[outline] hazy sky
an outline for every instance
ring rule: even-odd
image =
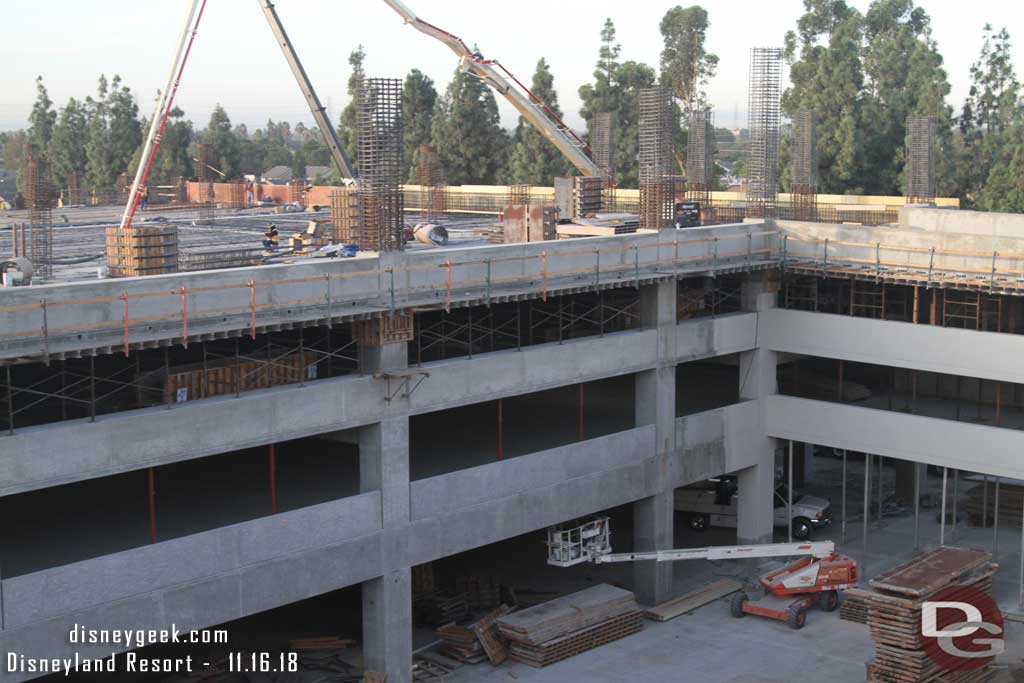
[[[98,74],[119,74],[137,95],[142,111],[149,116],[157,90],[164,82],[189,3],[182,0],[3,0],[4,38],[0,44],[0,130],[25,126],[34,97],[34,77],[41,74],[57,106],[72,96],[83,98],[93,92]],[[571,125],[580,126],[578,87],[591,79],[605,16],[616,22],[623,60],[633,59],[657,66],[661,45],[658,23],[672,3],[646,0],[513,0],[406,0],[422,18],[478,45],[486,57],[496,58],[527,84],[538,59],[544,56],[552,67],[561,105]],[[218,101],[235,123],[244,122],[253,130],[268,119],[311,122],[311,117],[256,0],[210,0],[176,101],[201,128]],[[277,0],[276,7],[321,98],[335,122],[346,101],[347,55],[360,42],[367,52],[366,69],[370,76],[401,77],[416,66],[444,87],[456,66],[456,57],[445,46],[404,25],[398,15],[381,0]],[[711,21],[707,48],[720,56],[719,71],[707,90],[719,125],[731,126],[745,117],[749,47],[782,45],[785,32],[794,27],[803,7],[802,0],[703,0]],[[1016,0],[974,0],[968,5],[950,0],[918,0],[932,17],[933,28],[952,86],[950,102],[958,109],[967,91],[970,65],[977,57],[984,23],[1008,27],[1014,40],[1014,64],[1019,75],[1024,75],[1024,4]],[[505,127],[515,126],[514,111],[499,97]],[[870,0],[852,0],[852,4],[865,11]]]

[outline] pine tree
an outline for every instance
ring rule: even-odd
[[[979,196],[978,205],[981,210],[1024,213],[1024,120],[1019,119],[1007,132],[1005,143],[1000,149]]]
[[[535,128],[521,116],[514,136],[514,140],[509,167],[509,182],[518,184],[547,185],[551,183],[553,177],[569,174],[569,166],[560,151],[553,145]],[[561,118],[562,113],[558,105],[558,97],[553,85],[553,76],[545,59],[541,58],[538,62],[532,79],[531,91]]]
[[[108,82],[102,74],[98,83],[96,100],[89,96],[86,101],[88,128],[86,148],[87,166],[86,172],[88,186],[97,190],[103,191],[111,189],[118,173],[113,156],[109,124],[108,106],[107,102],[109,91]]]
[[[362,44],[349,54],[348,62],[352,69],[347,85],[347,91],[350,99],[341,115],[337,132],[341,145],[346,151],[353,165],[358,169],[358,99],[362,84],[366,76],[363,64],[366,54]]]
[[[437,104],[438,95],[432,80],[417,69],[413,69],[408,73],[403,86],[403,143],[404,147],[403,162],[406,165],[402,175],[411,183],[415,183],[419,145],[430,144],[433,115]]]
[[[29,117],[28,142],[36,154],[46,156],[58,114],[53,110],[53,104],[49,97],[43,82],[42,76],[38,76],[36,80],[37,97]]]
[[[669,10],[661,20],[660,27],[664,43],[660,58],[662,83],[671,89],[681,104],[684,115],[706,104],[705,85],[715,74],[719,59],[715,54],[707,52],[705,48],[706,35],[709,24],[707,11],[702,7],[695,5],[685,8],[677,6]]]
[[[122,85],[121,76],[115,75],[111,82],[111,87],[107,100],[107,110],[112,162],[117,173],[126,172],[133,157],[143,141],[142,124],[138,117],[138,107],[128,87]]]
[[[212,147],[214,155],[217,160],[216,168],[223,176],[214,171],[214,175],[226,180],[240,178],[240,151],[237,139],[234,134],[229,116],[220,104],[217,104],[212,112],[208,125],[202,136],[202,142]]]
[[[168,118],[158,150],[152,166],[150,177],[150,183],[162,183],[167,184],[176,182],[179,177],[191,177],[194,166],[190,152],[194,133],[192,122],[184,118],[184,112],[176,106],[169,112]]]
[[[432,144],[437,151],[444,176],[452,184],[497,184],[507,165],[508,135],[500,126],[500,118],[493,92],[478,78],[457,70],[437,108],[432,121]]]
[[[72,173],[84,173],[87,165],[87,149],[88,125],[87,112],[84,105],[72,96],[61,110],[54,126],[49,148],[49,155],[52,165],[54,179],[63,185]]]

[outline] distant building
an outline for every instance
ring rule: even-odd
[[[293,179],[293,173],[291,167],[284,165],[279,165],[271,168],[264,172],[261,180],[263,183],[278,184],[284,184]]]
[[[319,177],[328,177],[331,173],[331,166],[311,165],[307,165],[305,168],[305,179],[308,181],[312,181]]]

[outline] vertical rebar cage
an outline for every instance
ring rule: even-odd
[[[711,203],[711,192],[714,175],[713,140],[714,131],[711,109],[706,108],[693,111],[689,117],[686,162],[686,199],[699,202],[703,211],[708,211]]]
[[[780,91],[782,64],[782,48],[751,48],[748,114],[749,143],[748,152],[748,184],[747,195],[748,201],[747,216],[769,217],[774,215],[777,196],[778,154],[781,109],[780,102]]]
[[[32,262],[37,277],[44,279],[51,277],[52,270],[53,246],[52,242],[53,234],[52,211],[54,203],[54,189],[49,177],[49,166],[45,161],[32,157],[27,157],[24,176],[26,204],[29,212],[29,226],[28,257]]]
[[[935,116],[912,116],[907,119],[906,165],[905,169],[907,204],[933,203],[935,199],[934,140],[937,121]]]
[[[403,219],[403,197],[400,186],[403,152],[402,113],[402,79],[370,78],[364,80],[358,104],[358,119],[360,182],[358,191],[362,223],[356,240],[361,249],[381,251],[401,249],[405,242]]]
[[[614,123],[611,112],[598,112],[593,115],[591,122],[590,141],[594,161],[600,170],[602,176],[608,178],[609,187],[615,187],[615,147],[616,143]]]
[[[423,211],[423,215],[428,221],[438,219],[446,210],[445,185],[437,152],[431,145],[420,145],[418,149],[418,160],[416,172],[417,183],[420,187],[420,207]]]
[[[640,227],[644,229],[661,229],[671,224],[675,183],[667,177],[671,174],[672,143],[671,136],[671,92],[664,87],[641,89],[639,95],[639,152],[638,156],[640,189]]]
[[[794,217],[798,220],[809,221],[817,221],[817,208],[818,158],[816,134],[817,116],[813,110],[800,110],[793,116],[792,149],[792,174],[791,191]]]

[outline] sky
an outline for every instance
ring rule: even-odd
[[[0,43],[0,130],[24,127],[35,96],[35,76],[42,75],[52,100],[60,107],[72,96],[81,99],[94,92],[98,74],[119,74],[136,95],[144,115],[152,112],[157,91],[164,83],[190,3],[186,0],[4,0],[4,39]],[[485,57],[497,59],[527,84],[540,57],[549,61],[567,123],[581,129],[577,88],[592,79],[605,17],[615,21],[623,59],[657,65],[662,44],[657,24],[673,3],[647,0],[514,0],[404,0],[421,18],[479,46]],[[269,118],[312,125],[312,117],[256,0],[209,0],[176,102],[201,129],[216,103],[223,105],[234,123],[245,123],[250,130],[263,126]],[[458,64],[449,48],[407,26],[382,0],[277,0],[275,6],[304,66],[335,123],[347,100],[348,55],[359,43],[364,46],[369,77],[403,77],[412,68],[420,68],[442,89]],[[706,89],[718,125],[732,127],[745,121],[750,47],[782,46],[784,36],[803,12],[803,0],[703,0],[711,21],[706,48],[720,57],[718,74]],[[952,86],[949,102],[958,110],[969,88],[969,68],[979,52],[985,22],[1010,29],[1016,72],[1024,77],[1024,37],[1015,34],[1024,21],[1024,2],[1005,0],[973,0],[969,6],[950,0],[917,0],[932,16],[933,31]],[[499,97],[503,125],[510,129],[517,124],[514,109]],[[852,0],[851,4],[864,11],[870,0]]]

